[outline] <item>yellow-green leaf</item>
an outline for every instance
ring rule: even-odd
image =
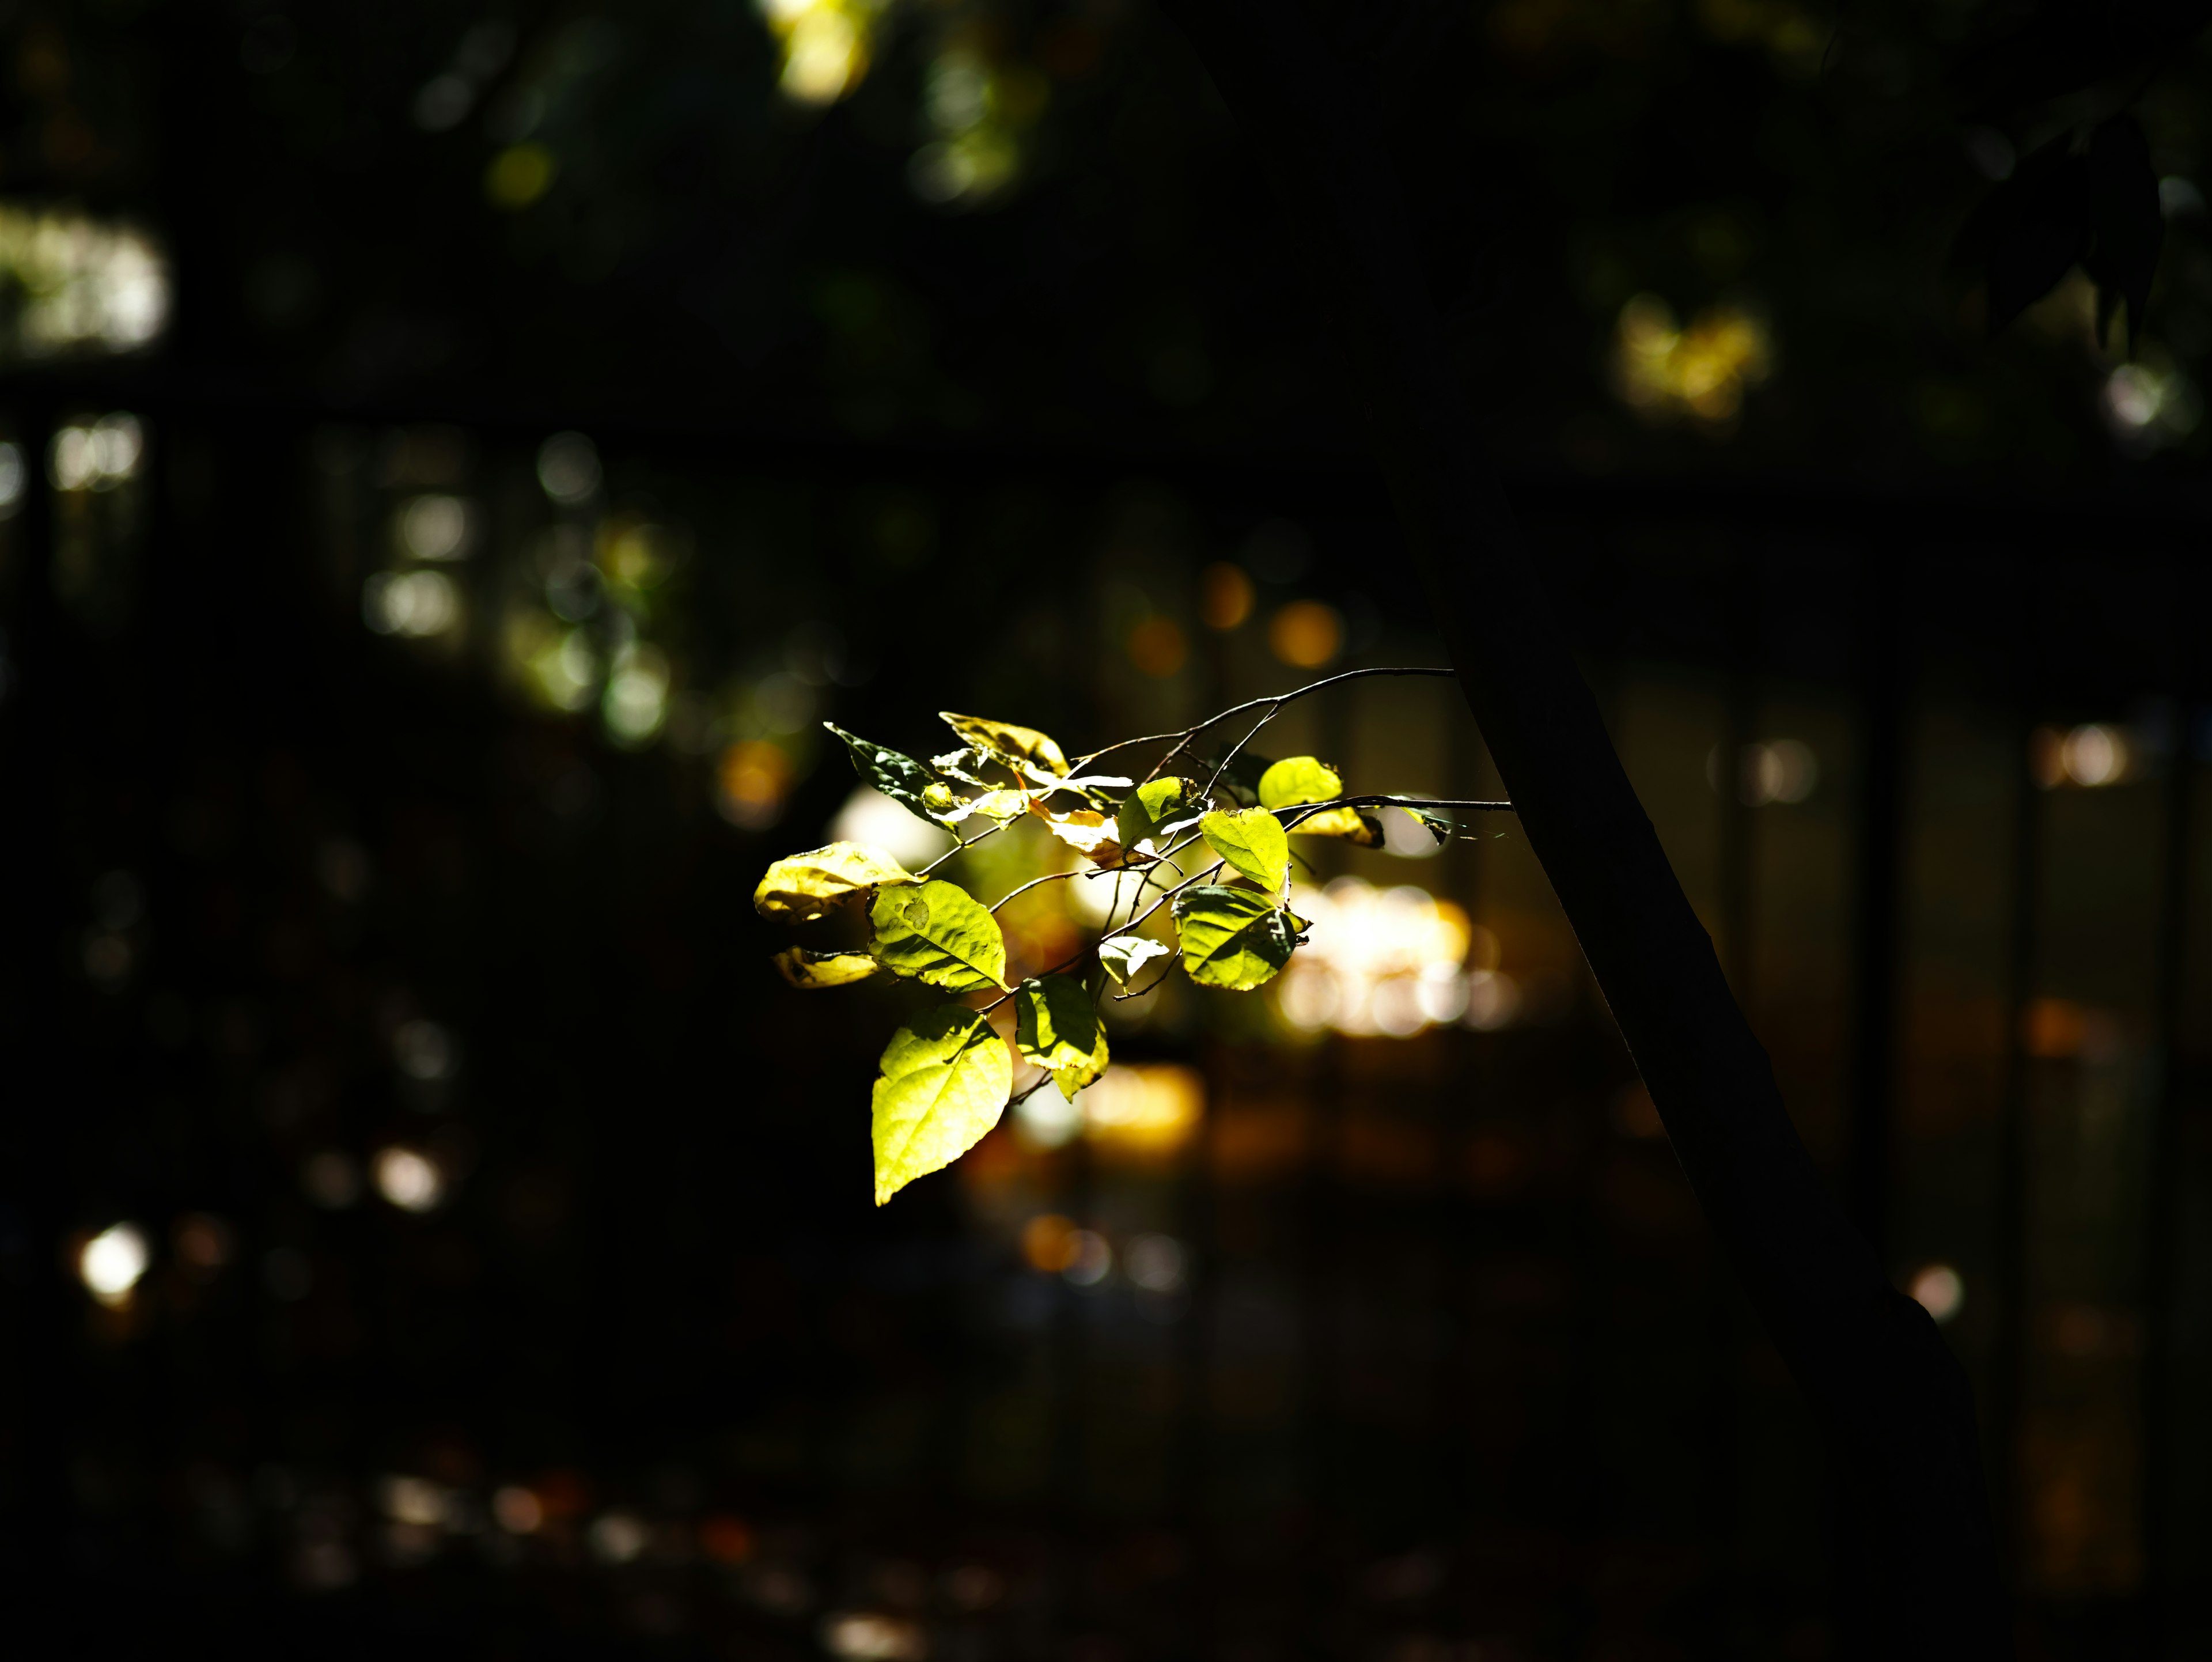
[[[1380,821],[1363,811],[1348,807],[1338,807],[1310,815],[1290,828],[1294,833],[1338,837],[1361,847],[1370,848],[1382,846],[1384,837]]]
[[[873,958],[865,953],[817,952],[793,947],[775,955],[774,962],[785,980],[794,988],[814,989],[848,984],[875,975],[881,967]]]
[[[1280,890],[1288,874],[1289,854],[1285,834],[1273,815],[1263,807],[1206,813],[1200,824],[1206,842],[1231,868],[1273,895]]]
[[[1177,776],[1148,781],[1123,799],[1116,813],[1117,837],[1123,849],[1145,853],[1157,853],[1165,840],[1167,825],[1187,814],[1192,794],[1188,783]]]
[[[1172,905],[1181,933],[1183,967],[1196,983],[1236,990],[1250,990],[1270,979],[1285,965],[1301,940],[1305,921],[1249,891],[1221,886],[1199,886],[1179,893]]]
[[[775,861],[769,869],[753,895],[756,910],[763,917],[796,922],[808,922],[829,915],[871,889],[913,884],[917,880],[890,854],[867,844],[841,841]]]
[[[987,753],[1042,782],[1063,777],[1069,772],[1066,757],[1054,740],[1040,731],[988,719],[940,711],[941,717],[967,745]]]
[[[1173,949],[1160,941],[1136,934],[1117,934],[1102,941],[1097,949],[1101,964],[1120,985],[1127,986],[1149,959],[1167,955]]]
[[[1006,957],[1004,936],[991,913],[956,884],[932,879],[913,887],[890,889],[879,893],[869,913],[875,932],[869,948],[873,956],[893,972],[957,993],[1001,986]]]
[[[919,1015],[896,1032],[879,1061],[879,1075],[872,1090],[876,1204],[879,1206],[912,1180],[947,1166],[977,1143],[998,1122],[1011,1093],[1012,1066],[1006,1045],[982,1016],[957,1005],[945,1005]]]
[[[1059,1089],[1068,1101],[1104,1071],[1109,1061],[1108,1041],[1091,993],[1079,981],[1065,974],[1023,982],[1016,995],[1016,1044],[1022,1056],[1050,1071]]]
[[[1020,815],[1030,801],[1025,791],[1011,788],[993,788],[965,801],[956,801],[954,805],[937,814],[941,821],[949,825],[964,819],[973,813],[979,813],[1001,825]]]
[[[1052,835],[1104,868],[1121,864],[1123,851],[1117,837],[1116,823],[1100,813],[1091,809],[1057,811],[1048,808],[1041,800],[1030,800],[1030,811],[1044,822]]]
[[[1258,794],[1261,806],[1270,810],[1331,800],[1343,794],[1341,779],[1335,770],[1310,756],[1285,758],[1269,766],[1258,781]]]

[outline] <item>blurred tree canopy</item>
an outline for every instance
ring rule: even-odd
[[[138,218],[167,240],[180,276],[168,372],[342,410],[501,408],[902,441],[1349,448],[1304,296],[1261,180],[1185,43],[1149,8],[1124,0],[633,0],[629,5],[298,7],[101,0],[11,9],[0,191]],[[2200,194],[2208,74],[2197,7],[1704,0],[1500,0],[1375,9],[1363,72],[1379,78],[1429,218],[1436,282],[1459,325],[1459,351],[1506,454],[1523,468],[2070,475],[2167,466],[2203,448],[2197,390],[2212,341],[2212,265]],[[2001,180],[2056,138],[2062,151],[2122,109],[2141,125],[2166,233],[2136,344],[2098,344],[2093,284],[2078,269],[1994,335],[1984,284],[1954,257],[1962,228]]]

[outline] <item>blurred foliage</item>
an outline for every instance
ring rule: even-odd
[[[1167,20],[1124,0],[945,0],[942,4],[645,0],[626,6],[208,8],[151,0],[21,7],[4,29],[13,96],[0,123],[0,189],[141,215],[170,239],[186,277],[175,355],[185,363],[341,403],[527,400],[585,420],[620,415],[863,437],[1338,447],[1350,444],[1273,207],[1217,100]],[[2200,215],[2207,63],[2187,7],[2020,8],[1957,0],[1824,8],[1787,0],[1496,0],[1495,4],[1390,8],[1346,71],[1374,77],[1428,217],[1432,265],[1466,368],[1513,463],[1598,472],[1688,466],[2095,472],[2204,444],[2192,413],[2212,332],[2212,259]],[[2141,125],[2169,228],[2134,365],[2099,348],[2088,282],[2075,276],[1993,339],[1980,285],[1947,261],[1962,225],[2019,159],[2055,137],[2070,145],[2124,107]]]

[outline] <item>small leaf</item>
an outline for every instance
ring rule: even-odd
[[[773,961],[785,980],[795,989],[815,989],[843,985],[873,976],[881,967],[875,959],[865,953],[821,952],[793,947],[775,955]]]
[[[940,716],[967,745],[1042,782],[1051,782],[1067,775],[1069,767],[1065,755],[1055,741],[1040,731],[988,719],[940,711]]]
[[[1172,905],[1181,932],[1183,967],[1196,983],[1234,990],[1249,990],[1264,983],[1283,968],[1301,941],[1305,921],[1251,892],[1222,886],[1198,886],[1177,895]]]
[[[1141,971],[1144,965],[1153,958],[1167,956],[1172,949],[1163,942],[1137,934],[1117,934],[1102,941],[1097,948],[1100,963],[1119,984],[1127,987]]]
[[[1263,807],[1206,813],[1200,824],[1205,840],[1233,869],[1273,894],[1279,892],[1288,875],[1289,853],[1285,833],[1273,814]]]
[[[1258,781],[1259,805],[1269,809],[1298,806],[1330,800],[1343,794],[1340,776],[1334,770],[1310,756],[1287,758],[1270,765]]]
[[[752,897],[756,910],[763,917],[797,922],[811,922],[838,910],[870,890],[884,886],[909,885],[918,880],[891,855],[872,845],[842,841],[778,861],[770,866]]]
[[[1120,805],[1116,816],[1118,839],[1125,849],[1155,855],[1164,846],[1169,835],[1166,824],[1188,810],[1194,793],[1188,782],[1176,776],[1150,781],[1138,787]]]
[[[1122,849],[1117,837],[1117,823],[1095,810],[1083,809],[1054,812],[1034,799],[1030,803],[1030,811],[1045,823],[1051,834],[1102,867],[1113,867],[1121,862]]]
[[[1109,1060],[1108,1041],[1091,995],[1080,981],[1065,974],[1023,982],[1016,998],[1017,1048],[1024,1056],[1051,1072],[1063,1096],[1069,1100],[1105,1070]]]
[[[956,884],[933,879],[914,887],[891,889],[880,893],[870,910],[875,934],[870,944],[871,953],[894,973],[957,993],[1001,986],[1006,959],[1004,936],[991,913]]]
[[[973,798],[957,802],[936,816],[945,825],[955,824],[977,813],[1002,825],[1020,815],[1027,807],[1030,800],[1026,792],[1019,789],[989,789]]]
[[[978,1142],[998,1123],[1011,1093],[1013,1064],[1003,1042],[982,1016],[957,1005],[945,1005],[924,1013],[896,1031],[879,1059],[879,1075],[872,1090],[876,1203],[880,1206],[907,1183],[951,1164]]]
[[[1443,813],[1426,805],[1394,797],[1389,800],[1427,829],[1439,845],[1449,843],[1459,830],[1456,823]]]
[[[827,721],[823,726],[846,745],[861,780],[921,817],[942,823],[941,817],[924,799],[933,784],[943,789],[941,782],[913,758],[852,734]]]
[[[1382,847],[1384,838],[1380,821],[1363,811],[1347,807],[1340,807],[1309,815],[1288,829],[1295,834],[1317,835],[1340,838],[1361,848]]]

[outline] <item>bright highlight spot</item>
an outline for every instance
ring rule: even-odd
[[[1925,1308],[1936,1323],[1947,1324],[1956,1317],[1963,1305],[1965,1291],[1962,1277],[1952,1266],[1938,1263],[1928,1265],[1915,1274],[1910,1287],[1910,1295]]]
[[[1481,947],[1480,958],[1494,960],[1495,940],[1471,926],[1462,909],[1412,885],[1379,890],[1358,877],[1340,877],[1321,890],[1293,887],[1291,909],[1312,921],[1310,943],[1297,954],[1278,983],[1278,1008],[1292,1026],[1310,1031],[1328,1027],[1349,1035],[1408,1038],[1429,1026],[1460,1021],[1485,1031],[1510,1024],[1520,1007],[1516,983],[1487,967],[1465,968],[1471,945]]]
[[[402,573],[380,573],[371,575],[363,587],[363,619],[373,632],[412,638],[429,637],[445,633],[458,623],[461,612],[459,591],[450,577],[436,570],[418,570]]]
[[[871,42],[884,9],[884,0],[759,0],[760,9],[770,31],[781,43],[783,56],[778,88],[793,102],[819,107],[836,102],[858,87],[869,68]]]
[[[0,206],[0,279],[14,292],[12,340],[0,337],[9,355],[37,359],[82,349],[126,353],[152,344],[164,329],[171,307],[171,281],[167,260],[156,244],[133,228],[100,223],[76,213]]]
[[[1342,647],[1343,630],[1341,619],[1334,608],[1316,600],[1298,600],[1285,606],[1276,612],[1269,625],[1269,648],[1281,662],[1300,668],[1318,668],[1334,661]]]
[[[1771,345],[1765,326],[1739,308],[1721,306],[1701,313],[1686,329],[1680,327],[1669,307],[1648,293],[1631,299],[1620,314],[1616,330],[1615,374],[1619,393],[1633,410],[1655,419],[1687,414],[1706,423],[1723,423],[1738,413],[1745,388],[1765,380],[1771,372]]]
[[[389,1147],[379,1152],[374,1162],[374,1180],[379,1192],[389,1203],[400,1209],[420,1214],[433,1210],[444,1196],[446,1185],[443,1175],[431,1160],[417,1151],[400,1147]]]
[[[923,820],[891,799],[866,785],[856,788],[841,807],[828,828],[830,839],[866,843],[883,849],[911,870],[927,863],[953,846],[951,834]]]
[[[91,1238],[80,1251],[77,1267],[82,1282],[97,1300],[112,1308],[128,1304],[133,1288],[149,1267],[150,1251],[147,1238],[136,1225],[118,1222]]]
[[[55,433],[49,455],[49,476],[58,490],[107,490],[136,475],[143,451],[143,429],[136,416],[118,411],[103,417],[88,425],[64,425]]]
[[[825,1618],[819,1631],[823,1647],[842,1662],[921,1662],[927,1652],[921,1629],[912,1621],[876,1613],[837,1613]]]

